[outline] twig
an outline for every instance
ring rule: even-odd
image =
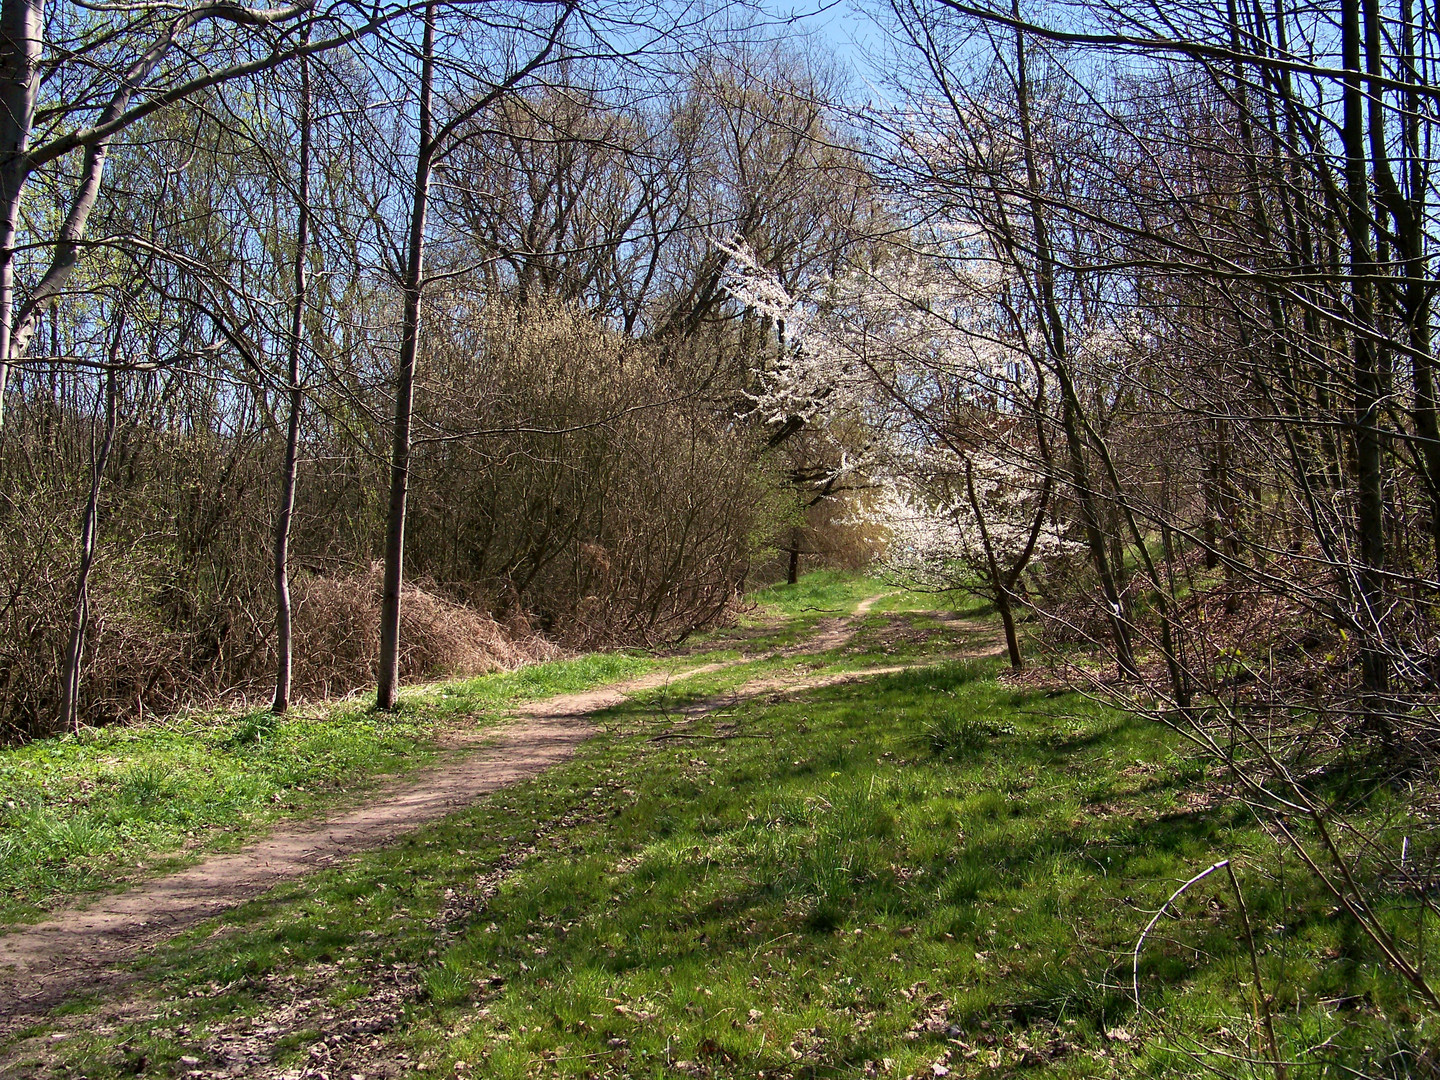
[[[1141,1008],[1138,977],[1138,965],[1140,953],[1146,937],[1171,904],[1190,887],[1208,876],[1215,871],[1229,866],[1229,859],[1219,861],[1193,877],[1176,889],[1151,919],[1137,941],[1133,954],[1132,968],[1133,992],[1137,1013]]]

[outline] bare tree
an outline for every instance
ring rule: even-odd
[[[104,422],[99,444],[94,456],[89,494],[83,514],[81,533],[81,560],[76,578],[73,622],[61,672],[61,695],[58,721],[60,728],[80,729],[79,697],[84,645],[90,612],[89,579],[94,562],[102,482],[114,442],[117,419],[117,377],[124,322],[123,313],[115,322],[109,359],[104,378]]]
[[[293,266],[294,282],[293,312],[287,351],[286,387],[288,411],[281,477],[280,503],[275,526],[274,561],[276,604],[276,640],[277,668],[272,711],[279,716],[288,710],[292,677],[293,634],[289,564],[289,544],[294,511],[303,393],[301,381],[301,360],[309,270],[311,223],[310,186],[312,136],[310,57],[300,57],[299,115],[297,121],[300,138],[298,165],[297,224]]]

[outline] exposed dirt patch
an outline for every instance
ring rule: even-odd
[[[869,613],[875,604],[881,600],[896,594],[892,591],[865,598],[857,604],[854,615],[863,616]]]

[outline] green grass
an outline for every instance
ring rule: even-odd
[[[593,654],[472,679],[407,688],[397,713],[378,716],[361,699],[301,708],[279,721],[264,710],[197,712],[129,727],[89,730],[0,750],[0,926],[34,919],[59,902],[174,868],[207,852],[235,847],[277,821],[314,815],[374,787],[377,777],[401,774],[434,761],[439,734],[448,726],[489,724],[516,702],[585,689],[639,674],[659,661],[639,654]],[[759,593],[767,617],[759,633],[725,629],[703,638],[693,663],[737,657],[739,646],[755,652],[804,640],[822,608],[829,615],[851,610],[859,600],[886,590],[882,582],[825,572]],[[699,685],[713,692],[781,666],[760,662]],[[917,651],[885,652],[881,646],[852,655],[853,666]],[[921,594],[896,594],[887,601],[927,601]],[[804,609],[812,619],[775,620]]]
[[[881,596],[871,609],[876,612],[895,611],[952,610],[975,605],[972,597],[963,592],[929,593],[905,589],[881,578],[827,570],[821,570],[803,576],[796,585],[775,584],[751,593],[749,597],[775,612],[788,616],[816,613],[830,615],[852,612],[858,603],[870,597]]]
[[[887,592],[893,588],[880,579],[835,571],[821,570],[803,576],[797,585],[778,584],[759,589],[749,595],[751,599],[780,614],[791,616],[817,612],[828,615],[852,612],[857,604],[868,597]]]
[[[236,1035],[277,1026],[266,1051],[293,1070],[322,1056],[331,1075],[812,1078],[853,1077],[1197,1075],[1196,1052],[1229,1075],[1273,1076],[1235,1059],[1260,1051],[1257,1006],[1233,892],[1219,873],[1189,891],[1149,937],[1140,961],[1141,1015],[1131,999],[1130,958],[1138,933],[1177,885],[1222,856],[1236,859],[1279,1038],[1287,1055],[1323,1043],[1290,1076],[1407,1075],[1436,1034],[1346,923],[1165,729],[1105,709],[1076,695],[1013,691],[996,682],[994,661],[951,662],[781,700],[750,700],[679,727],[649,699],[618,708],[576,759],[382,850],[283,888],[158,950],[138,971],[155,1000],[99,1030],[87,1022],[37,1053],[30,1076],[81,1068],[93,1078],[217,1066]],[[668,690],[667,706],[715,689],[698,682]],[[866,630],[905,622],[879,616]]]
[[[281,720],[264,711],[196,713],[130,727],[92,729],[0,751],[0,924],[33,918],[59,900],[152,874],[205,852],[237,845],[278,819],[308,816],[373,787],[379,776],[404,773],[435,760],[439,735],[448,727],[491,724],[512,703],[614,681],[647,669],[652,661],[622,654],[597,654],[472,679],[407,689],[395,714],[380,714],[356,701],[298,709]]]

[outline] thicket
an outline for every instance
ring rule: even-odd
[[[676,638],[715,619],[732,600],[771,524],[765,469],[740,431],[723,426],[680,364],[560,307],[499,308],[490,304],[428,357],[434,390],[417,397],[417,417],[429,428],[453,433],[415,447],[407,565],[414,580],[403,605],[403,677],[471,674],[551,654],[557,645],[648,644]],[[268,693],[275,663],[270,531],[279,445],[274,430],[166,424],[162,402],[175,388],[162,378],[128,385],[105,469],[98,526],[105,549],[89,580],[90,626],[81,681],[83,716],[96,724],[228,694]],[[92,402],[62,408],[64,385],[59,374],[54,387],[16,386],[0,448],[0,476],[8,494],[0,574],[6,599],[0,654],[0,688],[12,732],[43,730],[56,709],[56,679],[69,633],[79,552],[75,513],[89,487],[97,429]],[[294,522],[295,691],[305,697],[342,694],[372,683],[377,655],[384,469],[370,449],[385,437],[358,407],[346,423],[306,423]]]

